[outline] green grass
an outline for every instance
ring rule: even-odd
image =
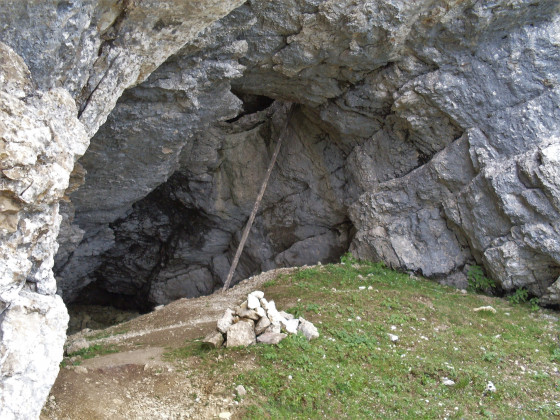
[[[463,295],[456,290],[390,270],[380,264],[363,264],[346,257],[341,264],[315,267],[284,275],[265,285],[265,296],[276,301],[277,307],[314,322],[322,336],[310,342],[300,336],[291,336],[276,346],[259,345],[243,349],[204,350],[197,341],[168,354],[171,359],[198,357],[203,363],[199,363],[200,374],[219,374],[223,383],[243,384],[249,391],[241,406],[240,418],[254,419],[377,418],[413,419],[422,418],[514,418],[539,419],[560,416],[560,391],[558,327],[554,313],[541,309],[534,313],[528,305],[513,304],[504,299],[472,294]],[[498,313],[474,312],[474,307],[492,305]],[[494,393],[486,392],[487,381],[492,381],[498,390]],[[251,360],[251,368],[239,369],[242,360]],[[444,376],[456,382],[454,386],[442,385]],[[396,343],[389,341],[388,332],[400,336]]]

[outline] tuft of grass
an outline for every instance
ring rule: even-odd
[[[114,346],[108,345],[96,344],[80,350],[72,353],[68,355],[68,358],[73,357],[79,357],[82,359],[89,359],[98,356],[112,353],[116,353],[119,351]]]
[[[451,288],[389,269],[382,264],[364,262],[345,256],[342,264],[331,264],[304,270],[281,276],[264,287],[267,299],[274,299],[278,307],[309,320],[315,324],[322,336],[310,342],[299,335],[292,335],[276,346],[258,345],[246,348],[209,350],[202,348],[199,342],[191,342],[182,348],[168,352],[170,359],[197,358],[194,365],[200,375],[219,375],[221,382],[233,390],[235,384],[243,384],[249,393],[240,404],[239,418],[249,419],[388,418],[477,418],[482,417],[540,419],[560,415],[560,408],[556,406],[560,390],[558,328],[554,313],[546,310],[533,313],[528,305],[511,305],[507,300],[472,294],[464,295]],[[491,304],[498,313],[474,312],[474,308]],[[494,394],[485,391],[489,380],[498,388]],[[443,385],[444,377],[453,380],[454,386]],[[398,342],[392,342],[388,334],[398,335]]]

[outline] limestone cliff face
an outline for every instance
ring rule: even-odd
[[[162,64],[144,83],[124,93],[81,162],[88,172],[85,185],[72,195],[76,223],[66,230],[83,230],[81,242],[61,236],[63,247],[55,266],[64,298],[75,299],[87,285],[84,300],[109,293],[104,299],[131,297],[136,304],[149,305],[167,302],[179,296],[209,293],[223,283],[242,225],[248,216],[270,152],[272,135],[285,117],[285,103],[299,104],[269,189],[237,278],[274,267],[335,259],[348,247],[360,257],[387,261],[391,266],[413,271],[464,287],[468,264],[481,264],[506,292],[524,286],[548,303],[555,302],[555,289],[547,290],[560,274],[557,251],[558,219],[555,149],[558,139],[558,5],[551,1],[532,8],[525,1],[480,5],[473,2],[394,2],[316,1],[272,2],[251,1],[213,25]]]
[[[181,297],[209,293],[222,284],[273,148],[272,141],[285,120],[289,106],[294,110],[281,152],[236,278],[278,266],[297,265],[335,259],[348,249],[360,257],[385,261],[389,264],[464,287],[467,266],[480,263],[505,292],[524,286],[548,304],[560,304],[560,7],[557,1],[500,0],[489,3],[470,0],[313,0],[253,1],[103,0],[16,2],[0,0],[0,256],[1,418],[35,418],[57,371],[67,317],[56,289],[67,302],[77,299],[118,300],[146,307]]]
[[[37,418],[57,374],[68,321],[67,311],[60,296],[55,295],[57,287],[52,269],[58,245],[56,240],[61,222],[60,204],[70,199],[64,194],[83,182],[83,172],[74,162],[85,152],[91,136],[105,119],[124,89],[140,82],[169,56],[206,26],[239,5],[240,1],[206,1],[193,3],[177,1],[142,1],[85,1],[0,2],[0,354],[0,418],[5,419]]]
[[[39,407],[46,398],[58,372],[58,364],[61,360],[68,315],[61,298],[55,294],[57,286],[52,269],[60,220],[59,201],[63,198],[75,160],[86,150],[88,140],[84,129],[77,119],[77,111],[73,100],[66,90],[56,88],[43,92],[34,91],[29,72],[23,60],[9,47],[0,42],[0,158],[2,163],[0,181],[0,418],[37,418]]]

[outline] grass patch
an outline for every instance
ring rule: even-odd
[[[96,344],[80,350],[72,353],[68,355],[68,358],[74,357],[78,357],[82,359],[89,359],[94,357],[112,353],[116,353],[119,351],[114,346],[110,345]]]
[[[267,283],[264,289],[267,299],[274,299],[279,307],[311,321],[318,327],[321,337],[309,343],[301,336],[291,336],[276,346],[259,345],[243,349],[206,350],[196,341],[168,353],[169,360],[196,358],[195,368],[205,375],[219,374],[220,379],[233,390],[235,384],[243,384],[249,392],[242,402],[239,418],[253,419],[380,418],[512,418],[541,419],[560,415],[560,387],[557,313],[540,309],[534,313],[529,305],[512,304],[506,300],[471,293],[465,295],[454,289],[388,269],[382,264],[363,263],[345,256],[342,264],[326,265],[300,270]],[[474,312],[474,307],[492,305],[498,313]],[[496,393],[486,391],[489,380],[496,386]],[[454,386],[443,385],[444,377],[453,380]],[[392,342],[388,334],[399,335],[398,342]],[[487,285],[479,278],[479,289]]]

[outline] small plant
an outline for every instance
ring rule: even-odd
[[[313,303],[309,303],[308,305],[307,303],[306,310],[309,311],[316,313],[319,313],[320,307],[319,305]]]
[[[351,265],[359,263],[359,262],[357,259],[353,257],[351,253],[348,252],[341,257],[341,264],[351,266]]]
[[[560,363],[560,347],[556,347],[551,350],[551,352],[550,361],[553,362]]]
[[[510,302],[514,304],[518,304],[522,303],[527,302],[529,295],[529,293],[527,289],[522,287],[522,288],[517,289],[512,295],[508,297],[509,302]]]
[[[492,279],[488,278],[484,275],[484,271],[482,267],[475,265],[469,267],[467,274],[468,286],[469,291],[474,292],[484,292],[495,287],[495,283]]]
[[[548,379],[549,377],[549,376],[546,372],[540,371],[536,371],[538,372],[534,372],[532,377],[533,377],[534,380],[541,380]]]
[[[539,310],[540,308],[540,304],[539,306],[540,301],[539,298],[535,297],[534,297],[529,300],[529,302],[531,310],[535,312]]]
[[[497,363],[501,361],[502,360],[499,355],[495,352],[489,351],[490,352],[485,352],[483,356],[483,360],[490,363]]]
[[[516,290],[512,295],[508,297],[508,301],[513,304],[520,304],[528,302],[532,311],[537,311],[540,309],[539,302],[539,298],[535,297],[529,298],[529,291],[523,287]]]

